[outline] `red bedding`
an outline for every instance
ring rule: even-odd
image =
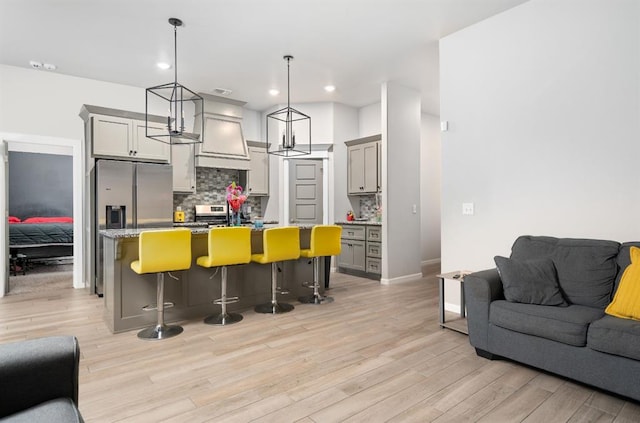
[[[21,223],[73,223],[73,218],[71,217],[31,217],[22,221]]]

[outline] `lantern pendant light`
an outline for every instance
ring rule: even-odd
[[[290,62],[294,57],[286,54],[283,58],[287,61],[287,106],[281,109],[275,111],[267,115],[266,126],[268,153],[285,157],[306,155],[311,153],[311,118],[307,115],[295,109],[290,106]],[[296,129],[300,132],[296,141]],[[300,142],[300,135],[306,140]],[[271,133],[278,134],[274,137]]]
[[[168,22],[174,27],[174,81],[169,83],[146,89],[145,120],[146,137],[158,141],[169,144],[192,144],[201,143],[204,130],[204,122],[201,118],[194,128],[194,132],[185,132],[185,111],[190,117],[203,110],[204,101],[202,97],[181,84],[177,80],[177,27],[182,26],[183,22],[176,18],[170,18]],[[150,107],[158,109],[155,115],[150,112]],[[156,115],[166,113],[166,119]]]

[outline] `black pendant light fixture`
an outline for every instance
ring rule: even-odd
[[[283,57],[287,62],[287,106],[271,113],[267,115],[266,131],[267,137],[268,153],[287,157],[294,156],[306,155],[311,153],[311,118],[307,115],[297,110],[290,107],[290,61],[294,58],[290,54]],[[296,141],[296,128],[298,131],[298,138]],[[278,134],[274,137],[272,133]],[[304,141],[300,142],[301,137]],[[270,129],[270,121],[272,126]]]
[[[146,89],[146,103],[145,107],[146,129],[146,137],[168,144],[190,144],[201,143],[204,130],[204,120],[200,119],[198,128],[194,128],[194,132],[186,132],[185,127],[185,111],[189,116],[193,116],[199,111],[203,110],[204,101],[202,97],[181,84],[177,82],[177,27],[182,26],[183,22],[176,18],[171,18],[167,21],[174,27],[174,81],[169,83]],[[157,123],[152,117],[150,120],[150,106],[158,110],[155,114],[167,115],[166,125],[163,130],[158,129]]]

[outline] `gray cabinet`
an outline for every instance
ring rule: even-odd
[[[338,257],[338,268],[344,271],[358,271],[356,274],[377,279],[381,275],[382,241],[381,225],[343,225],[341,240],[341,253]]]
[[[373,136],[347,142],[348,166],[347,172],[348,174],[348,195],[367,194],[374,193],[380,191],[380,164],[381,160],[380,147],[380,136]]]
[[[195,165],[194,144],[185,144],[181,145],[171,145],[171,163],[173,167],[173,192],[181,192],[192,193],[196,192],[196,182]]]
[[[366,263],[365,243],[366,231],[364,226],[344,225],[343,227],[341,239],[341,252],[337,259],[338,267],[355,270],[365,271]]]
[[[144,114],[100,107],[84,105],[81,110],[80,116],[85,120],[87,139],[87,147],[92,158],[111,158],[166,163],[170,162],[170,149],[169,145],[146,137],[146,126]],[[158,121],[163,118],[156,116],[152,116],[148,126],[151,133],[161,133],[166,131],[166,124]]]
[[[269,160],[266,145],[262,146],[256,146],[252,143],[249,143],[250,170],[247,173],[247,190],[250,195],[263,196],[269,195]]]
[[[381,226],[367,226],[366,233],[366,272],[379,275],[381,274],[382,238]]]

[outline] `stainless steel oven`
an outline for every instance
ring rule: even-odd
[[[221,204],[195,205],[195,222],[205,222],[209,224],[209,226],[228,226],[229,222],[229,218],[228,203],[223,203]]]

